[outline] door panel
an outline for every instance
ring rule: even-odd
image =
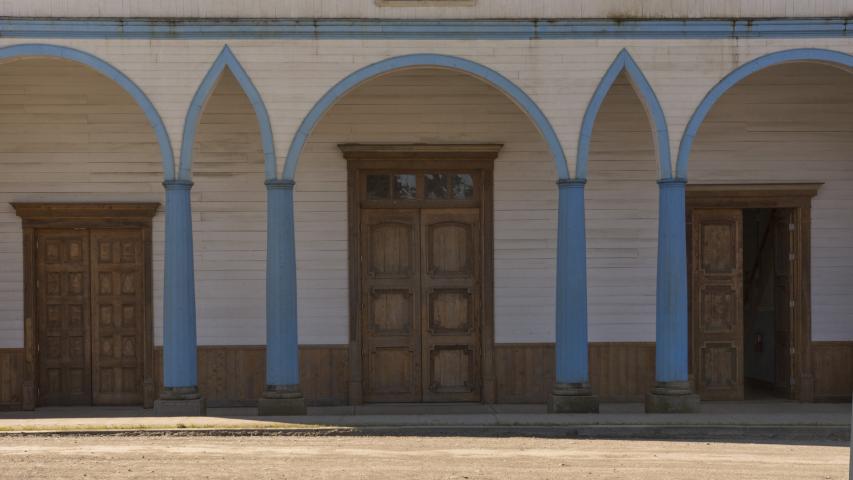
[[[421,213],[422,247],[423,251],[421,288],[423,301],[422,310],[423,325],[422,336],[423,362],[425,366],[423,374],[423,400],[429,402],[476,401],[480,399],[479,371],[480,345],[479,333],[480,323],[480,251],[480,215],[478,209],[423,209]]]
[[[773,294],[775,322],[774,335],[774,345],[775,389],[779,394],[790,396],[792,389],[792,362],[793,356],[791,352],[794,315],[794,307],[791,284],[791,278],[793,255],[792,244],[793,246],[793,216],[791,210],[776,210],[773,217],[774,239],[774,290]]]
[[[141,230],[112,230],[102,229],[91,231],[92,312],[93,364],[93,400],[96,405],[121,405],[142,403],[143,365],[143,329],[145,312],[143,239]]]
[[[361,252],[365,252],[361,259],[361,308],[364,368],[363,391],[365,400],[370,402],[421,401],[421,365],[419,336],[420,328],[419,230],[418,211],[414,210],[362,210],[360,229]]]
[[[78,405],[91,403],[89,272],[89,233],[85,230],[40,230],[36,240],[36,266],[37,316],[39,347],[38,360],[39,379],[38,400],[39,405]]]
[[[691,315],[693,322],[693,358],[697,390],[703,400],[738,400],[743,398],[743,370],[742,361],[743,311],[742,212],[738,209],[692,209],[692,242]]]

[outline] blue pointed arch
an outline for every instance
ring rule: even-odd
[[[230,70],[249,99],[258,120],[264,156],[265,174],[267,179],[276,179],[276,163],[273,137],[270,119],[260,94],[245,70],[236,58],[229,47],[225,45],[215,60],[200,84],[190,104],[185,120],[182,138],[181,151],[178,178],[182,180],[191,180],[193,147],[200,118],[206,103],[212,94],[225,68]]]
[[[527,114],[544,138],[553,157],[559,179],[569,180],[569,172],[564,152],[555,131],[545,115],[538,106],[523,90],[501,74],[481,64],[459,57],[436,54],[410,54],[386,59],[359,69],[343,79],[323,95],[306,116],[292,139],[283,170],[283,180],[293,180],[300,155],[311,132],[326,112],[341,98],[354,88],[366,81],[381,75],[402,69],[422,67],[439,67],[464,72],[480,79],[490,84],[506,95]]]
[[[731,72],[721,80],[708,92],[694,112],[689,121],[681,138],[676,166],[676,175],[680,178],[687,179],[689,157],[695,137],[702,123],[716,102],[731,88],[742,80],[756,72],[775,65],[793,62],[816,62],[853,70],[853,55],[841,52],[823,49],[804,48],[787,50],[767,54],[752,60],[742,65]]]
[[[583,118],[578,144],[576,177],[580,179],[586,179],[588,172],[589,149],[594,125],[601,106],[607,94],[620,73],[626,72],[647,113],[654,129],[653,135],[658,159],[661,178],[671,178],[671,161],[668,128],[661,105],[649,82],[627,50],[623,49],[616,57],[602,78],[588,105]]]
[[[63,59],[85,65],[112,80],[128,93],[142,110],[155,133],[160,148],[164,179],[169,180],[174,179],[174,156],[169,136],[161,117],[151,101],[145,94],[129,77],[112,65],[104,60],[83,51],[63,46],[48,44],[20,44],[0,48],[0,61],[22,58],[43,57]]]

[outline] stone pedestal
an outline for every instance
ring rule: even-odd
[[[197,387],[188,387],[172,388],[166,387],[158,399],[154,401],[154,413],[158,416],[206,416],[206,401],[198,392]]]
[[[646,395],[645,404],[645,409],[646,413],[697,413],[700,409],[700,401],[699,396],[691,392],[688,382],[660,382]]]
[[[599,413],[599,404],[598,397],[592,394],[591,390],[588,384],[556,384],[548,401],[548,413]]]
[[[268,386],[262,395],[258,402],[258,416],[281,416],[304,415],[307,413],[303,395],[299,390],[299,385],[291,386]]]

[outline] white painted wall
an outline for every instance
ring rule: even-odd
[[[849,0],[638,0],[438,0],[244,0],[237,2],[230,0],[173,0],[166,2],[151,0],[121,1],[107,0],[1,0],[0,8],[4,16],[105,17],[181,17],[268,18],[281,17],[304,18],[522,18],[656,18],[811,17],[850,16],[853,12],[853,3]]]
[[[803,63],[774,67],[757,73],[731,89],[713,109],[697,135],[690,164],[689,179],[694,183],[825,182],[812,204],[812,340],[853,340],[853,210],[853,77],[847,72],[826,66]]]

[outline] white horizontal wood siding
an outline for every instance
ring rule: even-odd
[[[198,341],[199,345],[256,345],[265,343],[266,195],[263,157],[258,121],[249,100],[230,71],[226,69],[202,112],[194,145],[192,198]]]
[[[853,75],[835,68],[814,64],[803,63],[774,67],[755,74],[730,90],[713,109],[698,134],[690,161],[689,179],[693,183],[825,182],[812,204],[812,334],[814,340],[849,340],[853,339],[853,208]]]
[[[85,67],[65,61],[33,59],[4,64],[0,70],[0,266],[0,347],[23,347],[23,270],[21,221],[15,214],[9,202],[126,202],[130,201],[163,202],[162,169],[159,150],[154,133],[141,110],[123,90],[110,80]],[[158,336],[161,324],[163,211],[161,209],[153,221],[153,241],[155,314]]]
[[[536,18],[694,18],[698,17],[721,18],[744,17],[815,17],[848,16],[853,14],[853,2],[846,0],[582,0],[575,1],[559,0],[445,0],[441,1],[427,0],[244,0],[237,2],[230,0],[172,0],[167,2],[151,0],[122,1],[110,0],[0,0],[0,11],[10,16],[97,17],[180,17],[268,18],[281,17],[304,18]]]

